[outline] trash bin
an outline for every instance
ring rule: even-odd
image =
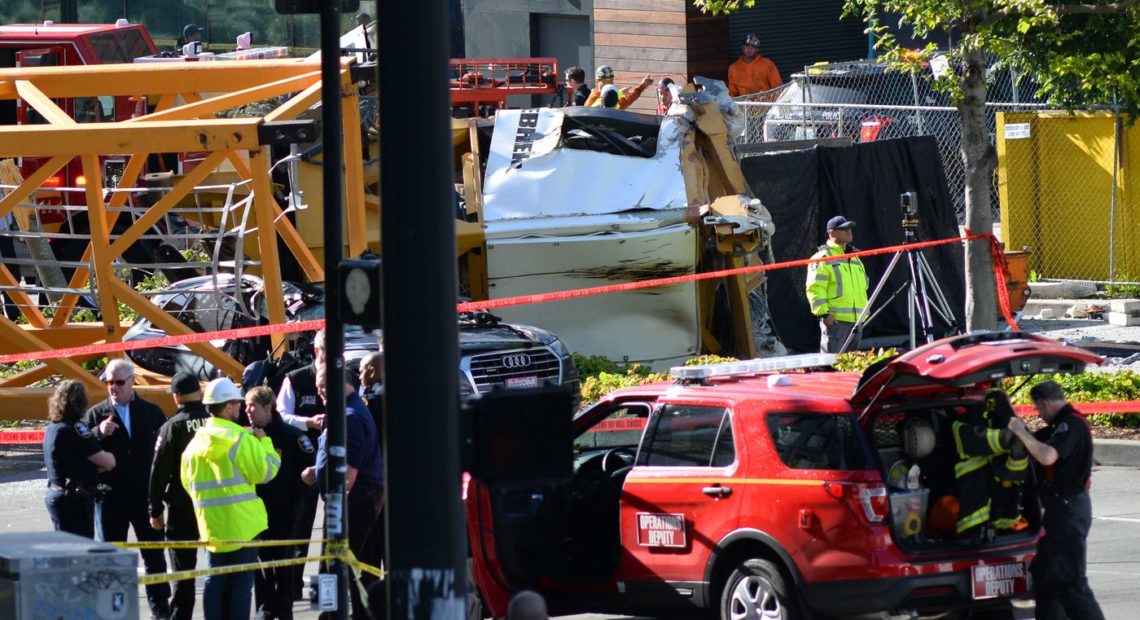
[[[18,620],[138,620],[139,594],[137,580],[138,555],[135,551],[119,549],[113,546],[63,532],[0,533],[0,618]]]

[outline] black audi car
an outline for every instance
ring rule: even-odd
[[[488,312],[459,314],[460,392],[464,398],[498,388],[511,389],[561,384],[577,394],[579,379],[570,351],[557,336],[540,328],[506,323]],[[175,283],[151,299],[156,305],[199,333],[268,324],[268,315],[263,281],[257,277],[244,274],[239,280],[230,273],[186,279]],[[169,376],[181,371],[191,372],[204,381],[217,376],[217,368],[183,345],[168,345],[127,352],[135,364],[150,371]],[[319,319],[324,317],[323,291],[318,285],[283,283],[288,321]],[[345,331],[345,357],[348,368],[354,368],[368,352],[379,350],[383,333],[350,326]],[[266,359],[270,345],[268,337],[218,341],[213,343],[244,365]],[[161,338],[167,334],[146,319],[141,317],[126,333],[124,340],[129,341]],[[312,332],[291,334],[296,363],[305,364],[310,362]]]

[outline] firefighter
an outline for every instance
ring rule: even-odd
[[[256,494],[255,485],[267,483],[277,475],[281,463],[272,442],[259,427],[248,431],[236,423],[242,412],[244,401],[238,388],[230,379],[214,379],[206,385],[203,401],[212,416],[186,447],[182,458],[181,481],[193,502],[201,542],[222,541],[243,542],[255,540],[268,528],[268,519],[264,503]],[[253,576],[251,570],[206,576],[203,598],[205,618],[248,618]],[[257,548],[207,543],[207,561],[210,568],[253,563],[257,562]]]
[[[608,65],[603,65],[596,70],[596,85],[584,104],[587,107],[603,107],[603,89],[608,85],[612,86],[614,82],[614,70]],[[636,101],[647,87],[653,83],[652,76],[648,75],[628,92],[622,88],[617,90],[618,100],[615,107],[619,109],[626,109]]]
[[[1104,615],[1087,583],[1086,570],[1087,535],[1091,525],[1092,512],[1089,492],[1093,454],[1091,430],[1083,415],[1067,403],[1062,387],[1052,381],[1046,381],[1030,389],[1030,399],[1047,426],[1032,435],[1019,417],[1012,417],[1007,426],[1022,442],[1038,466],[1045,535],[1038,542],[1037,553],[1030,567],[1034,580],[1037,619],[1049,620],[1062,617],[1057,607],[1063,608],[1067,617],[1085,620],[1104,620]]]
[[[48,403],[50,425],[45,429],[43,451],[48,487],[45,503],[55,530],[92,538],[94,534],[93,503],[98,482],[98,474],[116,467],[115,457],[101,447],[91,431],[80,419],[87,406],[86,388],[80,381],[70,380],[59,385],[53,393]]]
[[[834,261],[812,263],[807,268],[806,293],[812,314],[819,320],[821,335],[821,351],[825,353],[837,353],[841,352],[866,304],[868,284],[865,268],[858,257]],[[826,226],[828,239],[825,245],[820,246],[811,259],[842,255],[858,250],[851,245],[855,223],[841,215],[829,219]],[[853,341],[852,349],[859,343]]]
[[[159,429],[149,483],[150,525],[157,530],[164,531],[169,541],[198,541],[199,534],[191,500],[180,482],[181,457],[185,449],[197,431],[210,417],[202,401],[201,386],[196,376],[187,372],[179,372],[173,377],[169,390],[178,408],[176,415],[165,422]],[[171,603],[171,620],[191,620],[195,602],[195,581],[190,579],[174,582]],[[197,565],[197,549],[169,549],[168,554],[172,571],[194,570]],[[163,519],[165,506],[167,519]]]
[[[296,500],[303,495],[305,485],[301,478],[302,471],[314,462],[315,447],[303,431],[285,423],[275,409],[275,395],[269,387],[256,386],[245,394],[245,410],[252,426],[263,430],[280,454],[281,466],[279,473],[271,482],[257,486],[257,494],[264,502],[268,515],[268,525],[264,538],[270,540],[286,540],[295,539],[302,534],[299,527],[303,505]],[[258,618],[292,619],[293,594],[295,582],[302,570],[301,566],[260,569],[255,575],[255,605]],[[259,557],[263,561],[298,558],[296,546],[259,548]]]

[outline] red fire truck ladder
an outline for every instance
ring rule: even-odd
[[[498,109],[505,107],[507,97],[513,95],[548,95],[556,93],[560,78],[557,59],[550,57],[535,58],[484,58],[452,59],[450,63],[452,108],[470,106],[476,115],[483,106]]]

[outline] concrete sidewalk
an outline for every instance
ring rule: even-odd
[[[1094,455],[1095,463],[1099,465],[1131,467],[1140,467],[1140,441],[1120,439],[1094,439]]]

